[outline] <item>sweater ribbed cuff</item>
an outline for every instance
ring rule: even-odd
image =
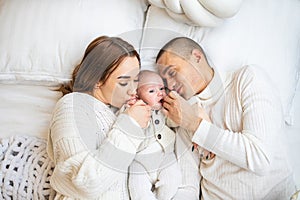
[[[205,120],[202,120],[198,128],[195,132],[192,138],[192,141],[202,147],[209,151],[212,151],[214,147],[218,137],[221,131],[218,127],[215,126],[211,123]]]

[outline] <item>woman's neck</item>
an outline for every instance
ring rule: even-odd
[[[97,89],[94,89],[92,93],[89,95],[91,95],[97,99],[98,100],[102,102],[107,105],[109,105],[108,101],[107,101],[103,95],[103,94],[99,88],[95,88]]]

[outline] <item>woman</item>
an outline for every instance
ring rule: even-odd
[[[87,48],[80,64],[75,68],[70,86],[72,92],[63,96],[57,103],[53,113],[48,140],[48,153],[55,165],[50,184],[57,191],[56,199],[129,199],[127,185],[127,170],[135,155],[138,147],[144,138],[142,128],[146,127],[150,118],[151,108],[141,101],[136,101],[136,90],[140,65],[139,55],[131,45],[119,38],[102,36],[91,42]],[[132,105],[126,111],[117,117],[114,112],[118,110],[124,103]]]

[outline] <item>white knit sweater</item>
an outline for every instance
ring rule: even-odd
[[[202,121],[194,134],[188,132],[180,128],[178,129],[176,145],[177,154],[180,158],[179,162],[183,172],[183,179],[184,183],[177,194],[177,199],[181,199],[189,195],[189,199],[198,199],[199,179],[201,178],[201,199],[207,200],[226,199],[273,199],[289,199],[295,189],[291,169],[287,161],[286,150],[281,138],[286,134],[282,130],[283,125],[282,113],[279,98],[274,92],[275,89],[263,72],[252,67],[244,67],[232,73],[220,73],[216,71],[212,80],[209,84],[207,88],[193,99],[197,102],[196,106],[202,106],[209,115],[212,122]],[[213,152],[216,156],[211,160],[200,159],[199,154],[191,151],[191,140],[203,148]]]
[[[156,110],[152,112],[151,119],[148,126],[144,131],[147,138],[141,143],[135,158],[129,168],[129,173],[128,184],[131,200],[169,200],[173,198],[176,193],[181,182],[181,171],[177,162],[176,156],[174,152],[175,134],[166,124],[166,119],[161,111]],[[167,120],[170,124],[169,120]]]
[[[127,185],[127,173],[128,167],[133,160],[138,147],[143,140],[143,131],[127,114],[120,114],[117,118],[110,108],[90,95],[82,93],[72,93],[65,96],[59,100],[54,110],[53,117],[50,126],[50,131],[48,141],[48,153],[50,157],[55,163],[55,168],[51,177],[51,185],[57,192],[56,199],[114,199],[125,200],[129,199]]]

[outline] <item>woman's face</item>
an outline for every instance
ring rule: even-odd
[[[139,60],[135,57],[126,57],[108,78],[105,83],[99,86],[100,91],[99,93],[95,92],[95,97],[105,103],[113,106],[119,108],[121,108],[123,104],[133,102],[135,102],[136,98],[136,91],[138,82],[139,66]]]

